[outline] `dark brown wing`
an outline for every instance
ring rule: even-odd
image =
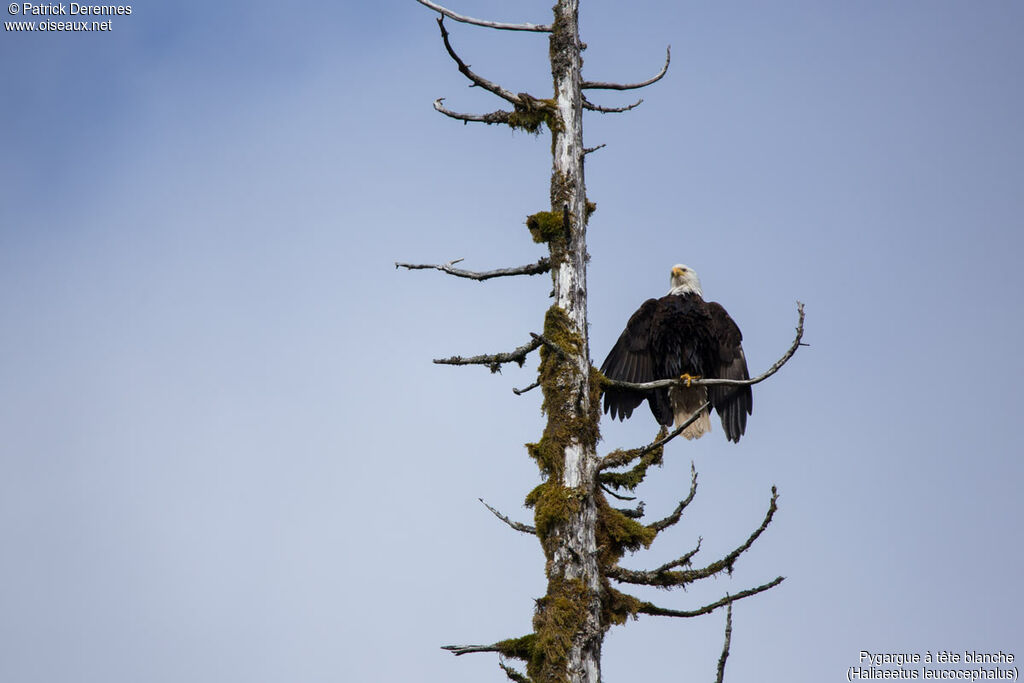
[[[717,357],[716,378],[742,380],[749,379],[747,364],[741,343],[742,335],[738,327],[722,306],[716,302],[707,302],[707,308],[710,318],[711,328],[716,341],[713,350]],[[727,437],[731,441],[738,442],[745,431],[747,416],[752,414],[752,394],[751,387],[709,386],[708,391],[709,399],[721,418],[722,425]]]
[[[659,309],[659,300],[649,299],[632,315],[623,331],[601,366],[601,372],[611,379],[634,383],[655,381],[655,360],[652,355],[651,340],[652,322]],[[658,423],[670,424],[673,418],[665,389],[646,392],[617,390],[613,388],[606,388],[604,392],[604,410],[617,420],[631,417],[633,410],[647,398]]]

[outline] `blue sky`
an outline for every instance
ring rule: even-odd
[[[478,497],[525,521],[522,499],[539,479],[522,446],[541,432],[540,395],[510,392],[532,382],[533,363],[502,373],[433,366],[431,358],[512,349],[541,326],[549,285],[544,276],[478,283],[393,269],[393,261],[441,262],[461,257],[476,270],[532,262],[543,253],[523,228],[524,216],[546,207],[549,140],[495,127],[461,125],[431,111],[437,96],[457,111],[490,112],[501,104],[467,86],[442,49],[432,14],[414,1],[309,3],[287,12],[265,2],[136,6],[106,34],[2,34],[0,183],[0,679],[14,681],[503,681],[491,655],[451,658],[439,644],[491,642],[528,631],[534,599],[543,594],[543,557],[535,540],[509,531],[477,502]],[[639,492],[652,515],[661,516],[685,493],[691,460],[700,472],[700,490],[686,520],[624,565],[645,569],[681,555],[702,535],[705,561],[726,553],[758,526],[774,483],[782,494],[777,519],[732,574],[683,593],[651,592],[651,600],[684,610],[785,574],[783,586],[737,605],[727,680],[839,681],[861,651],[1022,650],[1020,385],[1024,367],[1016,346],[1024,324],[1017,264],[1024,245],[1024,9],[1016,2],[634,3],[590,2],[581,7],[587,79],[637,81],[656,72],[670,43],[673,68],[629,115],[586,117],[586,143],[608,145],[587,159],[588,195],[599,206],[589,225],[590,348],[598,364],[639,302],[666,290],[670,265],[682,261],[699,270],[707,296],[724,304],[741,326],[752,371],[770,366],[792,340],[796,300],[807,303],[807,347],[755,394],[755,410],[741,444],[726,443],[719,429],[697,443],[672,443],[663,468]],[[694,620],[642,619],[611,631],[605,645],[605,680],[711,678],[720,648],[724,615]],[[451,24],[452,41],[473,69],[511,89],[545,96],[550,85],[545,38]],[[463,1],[457,11],[508,21],[548,21],[550,2]],[[602,451],[649,442],[656,425],[640,411],[628,424],[604,422]],[[609,105],[633,101],[613,92],[593,98]]]

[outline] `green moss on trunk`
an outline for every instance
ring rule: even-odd
[[[533,681],[548,683],[568,681],[566,664],[573,642],[574,635],[580,631],[587,620],[590,594],[582,578],[566,579],[550,579],[547,595],[537,601],[536,612],[533,620],[536,637],[533,647],[532,656],[527,666],[527,673]]]

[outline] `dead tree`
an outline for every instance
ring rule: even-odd
[[[553,137],[549,208],[529,216],[525,222],[535,242],[547,244],[548,256],[525,266],[478,272],[455,268],[456,261],[438,265],[396,263],[396,267],[439,270],[454,276],[478,280],[550,272],[554,301],[545,314],[542,330],[510,352],[438,359],[434,363],[485,366],[496,372],[505,362],[523,364],[530,353],[539,349],[538,381],[516,394],[541,386],[547,423],[540,440],[527,446],[545,481],[527,495],[526,504],[534,509],[534,524],[517,523],[488,505],[489,510],[514,529],[538,537],[546,558],[547,592],[536,601],[532,633],[487,645],[445,646],[456,655],[491,651],[503,656],[499,664],[512,681],[599,683],[602,640],[609,627],[641,614],[680,617],[699,616],[727,606],[729,610],[726,643],[718,663],[720,681],[728,651],[732,603],[780,584],[783,576],[694,609],[666,609],[620,591],[612,583],[676,588],[732,570],[736,561],[768,527],[776,511],[777,493],[773,487],[766,515],[749,537],[727,555],[699,568],[692,565],[701,543],[677,559],[649,571],[627,570],[618,564],[626,552],[648,547],[660,532],[678,522],[697,491],[697,472],[692,468],[689,493],[667,517],[643,524],[643,508],[621,509],[611,506],[605,493],[622,500],[643,480],[650,466],[661,461],[666,444],[683,430],[662,431],[652,444],[599,457],[597,447],[602,386],[639,390],[681,382],[669,379],[643,386],[609,381],[591,363],[587,332],[586,225],[594,206],[585,195],[584,158],[592,150],[583,145],[582,117],[585,110],[607,113],[628,111],[643,101],[624,107],[603,107],[588,100],[583,92],[603,89],[630,90],[654,84],[668,72],[670,53],[659,73],[641,82],[626,84],[582,80],[581,43],[578,28],[578,0],[557,0],[552,24],[511,24],[466,17],[428,0],[416,0],[442,15],[437,20],[444,49],[470,83],[490,92],[507,103],[507,108],[483,114],[460,113],[446,108],[443,98],[434,101],[435,110],[458,121],[506,125],[538,134],[545,126]],[[510,90],[472,71],[453,47],[444,18],[497,30],[548,32],[554,96],[545,98]],[[762,376],[738,384],[759,382],[776,372],[799,347],[803,328],[802,305],[796,339],[785,356]],[[505,657],[525,662],[525,672],[506,664]],[[696,380],[693,384],[729,383],[725,380]]]

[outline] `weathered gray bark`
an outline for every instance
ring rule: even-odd
[[[578,0],[559,0],[554,8],[555,17],[549,42],[558,126],[553,126],[553,165],[550,190],[553,213],[568,205],[571,225],[563,259],[557,259],[553,273],[555,302],[565,312],[580,342],[573,351],[570,386],[566,406],[549,406],[549,412],[562,409],[566,415],[549,415],[549,420],[572,422],[589,420],[591,402],[600,398],[590,394],[590,361],[587,318],[586,251],[587,202],[584,175],[580,39],[578,28]],[[601,623],[601,582],[596,549],[597,506],[595,500],[597,465],[596,444],[570,438],[564,449],[563,486],[578,493],[580,504],[559,528],[551,529],[558,543],[547,570],[550,594],[562,589],[566,580],[580,579],[587,589],[585,618],[573,635],[565,672],[566,678],[573,683],[599,683],[601,648],[605,626]]]

